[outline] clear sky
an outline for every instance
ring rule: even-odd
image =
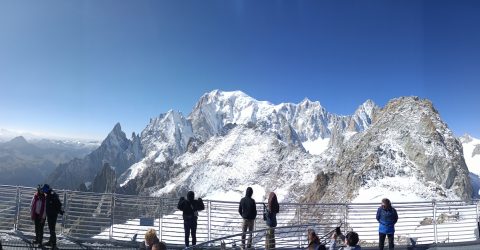
[[[104,138],[118,121],[127,133],[140,132],[151,118],[172,108],[188,114],[201,95],[214,89],[241,90],[257,99],[273,102],[298,102],[306,97],[320,101],[331,113],[350,114],[368,98],[383,106],[391,98],[407,95],[415,95],[432,100],[442,117],[457,135],[468,133],[480,138],[480,1],[440,1],[304,1],[243,1],[121,0],[43,1],[1,0],[0,5],[0,128],[45,132],[80,137]]]

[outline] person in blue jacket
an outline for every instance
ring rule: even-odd
[[[379,223],[379,250],[383,250],[386,236],[388,236],[389,249],[394,249],[394,234],[395,230],[394,226],[398,220],[398,216],[396,210],[392,206],[390,200],[386,198],[382,199],[382,204],[377,211],[376,218]]]

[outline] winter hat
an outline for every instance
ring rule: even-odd
[[[42,191],[45,193],[47,193],[51,190],[49,185],[48,184],[44,184],[42,188]]]

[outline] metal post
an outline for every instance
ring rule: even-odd
[[[211,209],[212,211],[211,206],[211,201],[209,201],[207,202],[208,222],[208,241],[211,241]]]
[[[18,230],[18,226],[20,218],[20,206],[21,202],[20,191],[19,187],[17,185],[16,192],[16,198],[15,196],[16,202],[16,213],[14,223],[14,230],[16,231]]]
[[[163,235],[163,228],[162,230],[163,222],[163,209],[165,205],[164,199],[160,199],[160,203],[161,205],[160,209],[159,224],[159,231],[160,241],[164,240],[162,239]]]
[[[479,209],[479,202],[477,199],[476,204],[476,212],[477,228],[477,236],[476,234],[477,240],[480,239],[480,224]]]
[[[344,226],[344,232],[347,232],[348,228],[347,224],[348,222],[348,215],[349,205],[347,204],[345,204],[344,220],[343,222]]]
[[[436,245],[438,241],[437,234],[437,226],[436,215],[437,211],[436,202],[435,200],[432,201],[433,205],[433,215],[434,231],[434,242]]]
[[[109,234],[109,238],[111,241],[113,237],[113,233],[114,217],[115,200],[115,195],[113,192],[111,195],[111,211],[110,209],[111,215],[110,230]]]
[[[64,214],[62,216],[61,233],[63,235],[65,232],[65,221],[67,209],[66,210],[67,200],[67,192],[68,191],[64,190],[63,199],[63,208]]]
[[[302,209],[301,205],[296,205],[298,206],[297,213],[297,225],[301,225],[301,209]],[[302,248],[302,234],[304,233],[300,233],[298,237],[298,248]]]

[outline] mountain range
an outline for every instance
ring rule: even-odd
[[[48,175],[56,168],[58,164],[69,161],[75,158],[82,158],[98,146],[92,142],[84,143],[79,141],[39,138],[28,140],[21,136],[17,136],[8,141],[0,142],[0,168],[1,172],[0,179],[1,184],[11,185],[32,186],[38,184],[43,183]]]
[[[297,104],[291,103],[274,104],[256,100],[240,91],[228,92],[215,90],[202,96],[188,116],[173,110],[151,119],[140,134],[127,138],[118,123],[98,148],[82,159],[77,159],[60,165],[49,178],[49,182],[59,187],[77,189],[81,186],[91,186],[94,179],[100,187],[113,181],[102,180],[101,176],[106,176],[104,164],[108,163],[115,173],[116,191],[131,194],[144,194],[162,196],[179,196],[190,190],[195,190],[200,198],[239,200],[247,186],[255,187],[254,197],[263,201],[269,191],[275,191],[282,201],[375,201],[384,196],[393,197],[397,200],[418,199],[468,199],[479,190],[471,181],[472,163],[466,164],[462,145],[468,138],[458,139],[441,119],[439,114],[430,101],[416,97],[402,97],[393,99],[381,108],[371,100],[364,101],[352,115],[339,115],[329,112],[319,103],[306,99]],[[472,150],[474,157],[479,153],[474,144]]]

